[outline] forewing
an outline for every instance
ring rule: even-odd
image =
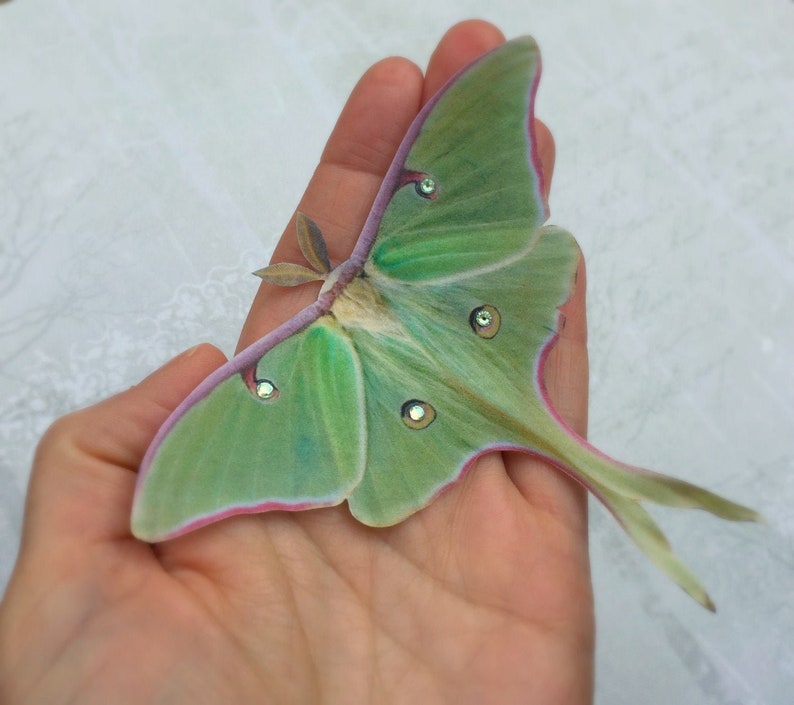
[[[370,255],[371,263],[385,275],[409,281],[424,281],[453,274],[467,268],[487,266],[523,249],[529,237],[547,216],[532,116],[534,95],[540,73],[540,55],[535,41],[527,37],[507,43],[491,52],[453,79],[426,107],[410,131],[397,157],[397,169],[392,169],[385,182],[391,190]]]
[[[306,328],[290,336],[265,353],[255,366],[238,372],[213,386],[207,395],[189,406],[172,426],[163,428],[141,470],[132,513],[133,534],[145,540],[154,541],[172,537],[232,514],[273,509],[302,509],[340,504],[362,476],[365,458],[365,427],[360,366],[347,337],[331,317],[325,315]]]

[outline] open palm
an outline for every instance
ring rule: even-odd
[[[562,474],[525,455],[499,452],[483,456],[461,482],[404,523],[385,529],[370,529],[351,518],[346,506],[303,512],[236,516],[156,547],[135,540],[129,532],[129,514],[137,467],[159,424],[199,381],[224,361],[220,352],[206,344],[181,355],[132,389],[55,423],[42,441],[35,460],[19,559],[0,610],[0,701],[11,703],[291,702],[364,703],[503,702],[588,703],[592,692],[593,620],[588,566],[585,493]],[[318,221],[328,240],[332,261],[346,259],[399,141],[421,105],[454,71],[503,39],[496,29],[480,21],[455,26],[440,42],[424,78],[416,67],[403,59],[386,59],[366,73],[348,101],[299,208]],[[579,433],[585,432],[587,375],[583,280],[566,308],[567,325],[547,364],[547,385],[557,409]],[[250,343],[309,303],[313,296],[307,287],[285,290],[263,284],[244,329],[240,345]],[[273,259],[301,262],[292,224]],[[554,150],[550,134],[539,126],[540,155],[549,184]]]

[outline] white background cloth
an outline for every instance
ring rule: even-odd
[[[533,33],[545,60],[536,113],[552,128],[558,145],[550,218],[577,235],[588,261],[592,380],[590,437],[596,445],[619,458],[692,480],[763,511],[766,527],[724,523],[698,512],[655,511],[681,556],[696,569],[720,608],[716,617],[699,608],[646,561],[600,507],[593,505],[591,542],[598,622],[597,702],[605,704],[789,703],[794,673],[794,263],[793,199],[794,187],[794,5],[783,0],[594,0],[439,0],[409,3],[236,0],[149,2],[70,0],[13,0],[0,3],[0,489],[0,587],[10,573],[17,547],[27,477],[35,443],[52,418],[129,386],[177,352],[206,339],[231,352],[257,281],[248,272],[263,265],[303,190],[344,101],[361,72],[384,55],[404,54],[423,66],[444,29],[482,10],[510,36]]]

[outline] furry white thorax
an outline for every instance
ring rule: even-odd
[[[359,276],[355,278],[344,287],[332,304],[330,312],[344,328],[356,327],[365,329],[372,333],[384,334],[393,337],[407,338],[407,334],[403,326],[390,310],[373,284],[370,279]],[[323,287],[328,287],[329,282],[333,277],[333,271]]]

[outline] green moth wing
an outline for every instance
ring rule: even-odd
[[[491,60],[478,61],[429,103],[432,110],[426,115],[404,160],[400,186],[410,181],[415,188],[397,188],[390,198],[370,254],[371,264],[383,273],[402,280],[423,281],[492,265],[525,248],[527,240],[548,217],[532,116],[535,91],[540,74],[540,55],[536,44],[529,40],[505,44]]]
[[[539,450],[542,425],[536,434],[533,427],[550,419],[535,387],[536,367],[556,334],[559,316],[558,307],[569,297],[580,255],[575,239],[560,228],[539,228],[521,252],[506,258],[501,267],[467,271],[429,283],[411,284],[380,277],[374,268],[367,270],[387,306],[404,327],[404,335],[384,350],[383,341],[366,330],[354,329],[350,332],[365,371],[365,396],[368,409],[369,462],[367,472],[348,500],[354,515],[367,524],[388,525],[404,518],[459,476],[472,459],[486,450],[513,448]],[[418,399],[431,409],[435,419],[423,429],[416,429],[393,411],[409,399]]]
[[[365,465],[366,440],[363,419],[363,389],[360,365],[346,335],[330,317],[324,317],[282,341],[251,364],[240,368],[221,368],[218,378],[209,378],[196,390],[180,416],[162,428],[152,447],[156,449],[156,463],[149,467],[143,483],[139,484],[132,515],[133,532],[141,539],[153,541],[175,536],[231,514],[278,509],[303,509],[339,504],[360,481]],[[351,421],[340,424],[339,417]]]

